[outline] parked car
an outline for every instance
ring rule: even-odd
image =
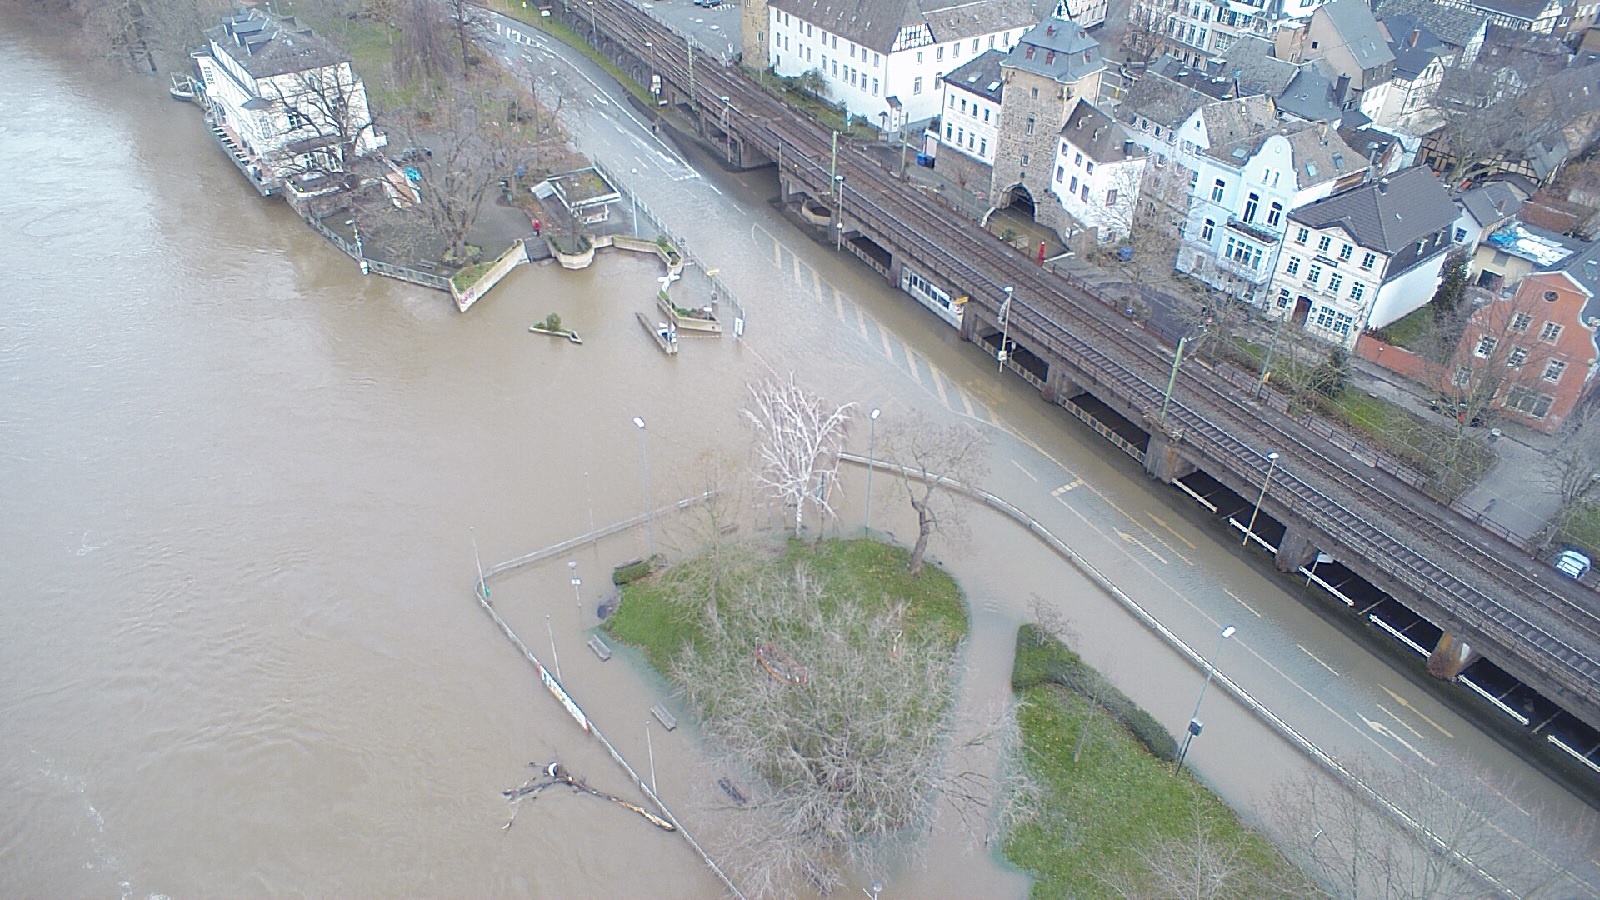
[[[1589,571],[1591,567],[1591,559],[1585,554],[1575,549],[1567,549],[1557,555],[1554,561],[1555,568],[1563,574],[1574,579],[1582,579]]]

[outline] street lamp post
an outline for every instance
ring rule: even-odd
[[[844,228],[843,212],[844,186],[845,177],[842,173],[834,176],[837,196],[835,214],[836,252],[842,251],[842,235]]]
[[[648,474],[648,467],[647,446],[645,436],[646,422],[640,417],[635,416],[632,420],[633,424],[639,429],[641,449],[642,478],[645,503],[645,512],[647,532],[647,552],[646,559],[647,563],[653,556],[653,516]]]
[[[732,162],[732,152],[733,140],[729,128],[729,111],[731,107],[731,99],[727,96],[720,96],[719,100],[723,103],[722,116],[722,127],[726,148],[726,161],[731,168]]]
[[[1195,336],[1191,335],[1180,339],[1176,349],[1167,385],[1158,417],[1158,423],[1164,423],[1165,418],[1170,400],[1175,387],[1175,382],[1187,343]]]
[[[581,580],[578,575],[577,570],[577,560],[569,560],[568,564],[570,576],[570,582],[574,588],[576,608],[578,612],[580,628],[582,624]]]
[[[1188,751],[1193,738],[1201,733],[1203,726],[1198,716],[1203,700],[1216,669],[1216,663],[1224,641],[1234,635],[1236,628],[1232,625],[1227,625],[1220,631],[1217,645],[1209,661],[1205,661],[1206,676],[1189,721],[1185,738],[1180,750],[1173,773],[1175,775],[1181,771]]]
[[[872,492],[872,478],[874,466],[875,432],[876,422],[882,411],[876,407],[871,410],[869,417],[869,442],[868,465],[866,492],[866,505],[865,530],[870,535]]]
[[[638,178],[638,171],[636,167],[631,170],[632,179],[629,190],[632,208],[632,231],[633,237],[637,238],[639,233],[638,228],[638,207],[636,194]]]
[[[1268,489],[1279,455],[1276,451],[1268,453],[1269,466],[1265,476],[1242,540],[1241,546],[1247,545],[1253,531],[1262,502]]]
[[[1003,373],[1007,355],[1008,334],[1009,326],[1009,312],[1015,289],[1011,285],[1003,288],[1005,297],[998,315],[1002,329],[1001,341],[997,353],[997,372]]]

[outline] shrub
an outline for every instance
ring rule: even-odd
[[[647,560],[636,560],[616,567],[613,571],[612,580],[615,585],[625,585],[641,579],[649,575],[651,567]]]
[[[1058,639],[1037,625],[1027,624],[1020,629],[1012,678],[1013,689],[1019,693],[1041,683],[1054,684],[1096,703],[1134,735],[1154,757],[1167,761],[1176,760],[1177,741],[1156,719],[1109,683],[1102,675]]]
[[[544,322],[544,328],[549,331],[558,332],[562,330],[562,319],[557,313],[551,312],[546,318]]]

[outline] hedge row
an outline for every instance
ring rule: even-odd
[[[1032,623],[1020,628],[1011,686],[1018,692],[1042,683],[1056,684],[1100,706],[1125,727],[1158,759],[1175,761],[1178,749],[1177,741],[1156,719],[1121,692],[1057,638]]]

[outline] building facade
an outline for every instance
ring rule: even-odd
[[[1113,243],[1127,239],[1133,227],[1138,198],[1147,160],[1129,139],[1123,127],[1084,98],[1079,98],[1060,131],[1051,191],[1076,228],[1093,231],[1098,244]]]
[[[1137,0],[1131,13],[1132,29],[1129,38],[1134,53],[1149,59],[1169,55],[1191,65],[1226,54],[1232,45],[1246,35],[1270,39],[1281,26],[1305,21],[1324,0],[1230,0],[1220,3],[1209,0]]]
[[[1363,330],[1384,327],[1430,301],[1437,287],[1445,257],[1453,245],[1451,237],[1458,210],[1438,180],[1426,168],[1416,167],[1333,195],[1290,212],[1288,232],[1271,281],[1271,298],[1265,309],[1273,317],[1289,316],[1309,333],[1350,350]]]
[[[976,188],[985,195],[991,181],[1004,88],[1000,64],[1006,54],[989,50],[943,78],[944,108],[941,115],[937,168],[964,189]]]

